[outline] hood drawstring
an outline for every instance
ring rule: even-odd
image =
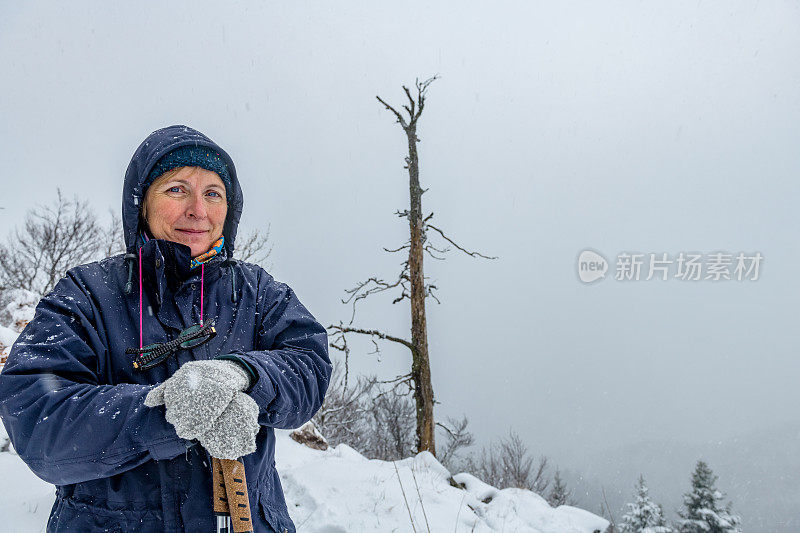
[[[139,293],[139,338],[140,336],[139,348],[142,349],[143,345],[143,289],[142,266],[142,250],[140,246],[138,249],[138,271]],[[128,295],[132,292],[133,272],[133,265],[137,258],[137,254],[125,254],[125,260],[128,265],[128,280],[125,287],[125,291]],[[233,259],[226,259],[225,261],[228,265],[231,278],[231,301],[235,304],[238,300],[238,295],[236,289],[236,278],[234,266],[237,261]],[[204,274],[205,264],[201,263],[200,317],[200,325],[202,326],[204,322]]]
[[[142,253],[141,246],[138,250],[138,267],[139,289],[139,315],[140,337],[140,346],[139,344],[140,351],[143,347],[143,313],[142,309],[143,295],[142,267]]]
[[[126,294],[130,294],[133,289],[133,270],[134,262],[136,259],[136,255],[131,253],[126,253],[124,259],[127,265],[127,269],[128,273],[127,281],[124,289]]]
[[[231,301],[235,304],[238,300],[238,296],[236,288],[236,278],[234,266],[236,262],[236,260],[232,258],[227,258],[226,262],[228,265],[231,278],[231,285],[232,289],[231,296]]]

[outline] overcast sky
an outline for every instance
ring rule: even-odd
[[[123,174],[134,149],[152,130],[178,122],[196,127],[222,145],[235,160],[245,195],[244,228],[271,226],[273,275],[290,284],[319,320],[327,324],[350,318],[343,290],[372,275],[395,278],[402,258],[381,251],[404,243],[408,227],[392,213],[409,205],[404,135],[374,96],[403,103],[402,85],[437,73],[419,128],[424,210],[435,212],[434,222],[467,247],[500,258],[491,262],[452,253],[448,261],[425,263],[443,304],[429,303],[429,333],[438,416],[467,414],[482,441],[515,428],[537,450],[563,456],[650,438],[726,439],[739,432],[799,421],[800,329],[796,206],[800,195],[800,9],[795,2],[408,2],[389,4],[372,2],[162,2],[148,9],[140,3],[1,1],[0,6],[0,142],[2,187],[0,229],[6,234],[36,202],[52,202],[56,188],[88,198],[100,213],[119,209]],[[614,262],[618,253],[759,252],[764,256],[758,281],[615,281],[613,266],[605,279],[586,286],[577,277],[576,257],[588,247]],[[408,309],[378,297],[358,311],[355,324],[408,336]],[[379,365],[366,342],[353,354],[356,368],[389,377],[408,370],[408,354],[387,348]]]

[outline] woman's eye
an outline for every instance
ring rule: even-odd
[[[166,191],[169,192],[180,192],[180,187],[178,186],[173,186],[175,187],[171,187]]]
[[[209,191],[208,194],[211,195],[218,197],[221,197],[220,193],[216,191]]]

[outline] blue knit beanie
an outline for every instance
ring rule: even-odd
[[[142,185],[142,191],[146,190],[158,177],[171,170],[181,167],[199,167],[217,173],[224,183],[226,190],[226,195],[230,198],[231,180],[228,169],[225,163],[217,152],[206,147],[188,145],[178,148],[163,156],[155,165]]]

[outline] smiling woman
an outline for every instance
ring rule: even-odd
[[[326,331],[287,286],[256,265],[234,259],[236,236],[244,199],[234,164],[228,153],[201,132],[177,124],[151,133],[134,152],[123,182],[122,221],[127,253],[73,268],[39,304],[35,316],[11,350],[0,377],[0,416],[19,455],[40,478],[57,485],[56,500],[46,530],[51,533],[134,531],[138,533],[231,531],[261,533],[294,532],[275,465],[275,428],[296,428],[308,421],[321,406],[331,373]],[[219,472],[232,503],[220,494]]]
[[[225,185],[217,173],[200,167],[180,167],[165,173],[156,179],[147,191],[142,210],[142,216],[153,237],[183,244],[191,248],[191,256],[195,257],[207,251],[222,235],[227,212]]]

